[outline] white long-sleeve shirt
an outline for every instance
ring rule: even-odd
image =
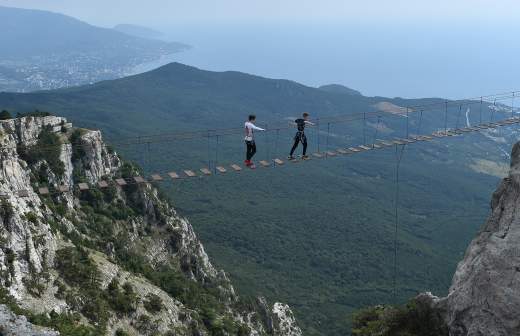
[[[253,139],[253,130],[264,131],[265,131],[265,129],[258,127],[251,122],[250,121],[246,121],[244,125],[245,133],[245,141],[252,141]]]

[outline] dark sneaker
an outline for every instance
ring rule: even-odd
[[[302,160],[308,160],[311,158],[307,155],[303,155],[302,158]]]
[[[297,159],[293,156],[288,156],[288,160],[295,160]]]

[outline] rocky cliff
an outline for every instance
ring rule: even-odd
[[[97,183],[102,180],[111,181],[115,178],[131,179],[140,173],[138,168],[122,161],[117,154],[104,144],[100,132],[74,128],[62,118],[50,116],[30,116],[0,122],[0,302],[5,316],[13,316],[12,321],[22,318],[23,325],[41,325],[58,331],[66,335],[302,335],[288,306],[277,302],[271,307],[262,299],[243,299],[237,295],[225,273],[214,268],[188,221],[178,215],[172,205],[150,184],[130,184],[122,187],[110,182],[107,188],[98,188]],[[3,334],[16,334],[16,324],[3,323],[0,319]],[[88,190],[78,189],[80,182],[90,186]],[[40,188],[50,189],[48,194],[39,193]],[[53,192],[64,186],[67,192]],[[23,315],[29,320],[26,324]]]
[[[493,195],[491,203],[492,212],[490,217],[477,236],[471,243],[467,250],[463,260],[459,263],[447,298],[440,301],[438,305],[446,310],[446,320],[451,336],[475,336],[479,335],[494,336],[509,336],[520,335],[520,211],[520,146],[519,142],[513,147],[509,176],[504,178],[497,190]]]
[[[520,336],[520,211],[520,141],[513,146],[509,174],[502,181],[492,197],[491,204],[491,214],[486,222],[468,248],[463,259],[458,265],[447,297],[439,298],[429,293],[423,293],[414,298],[406,306],[380,306],[368,308],[357,313],[354,317],[352,334],[358,336],[390,336],[394,335],[427,336]]]

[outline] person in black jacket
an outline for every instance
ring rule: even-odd
[[[302,159],[309,159],[308,155],[306,155],[307,149],[307,139],[305,133],[305,127],[308,125],[312,126],[315,124],[308,120],[309,118],[309,113],[305,112],[302,114],[302,118],[299,118],[294,121],[294,124],[297,128],[297,132],[294,138],[294,142],[288,158],[290,160],[295,160],[294,153],[300,142],[303,147]]]

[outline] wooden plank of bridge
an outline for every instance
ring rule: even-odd
[[[78,186],[80,191],[90,190],[89,189],[89,185],[86,183],[79,183]]]
[[[125,179],[119,178],[114,181],[120,186],[124,186],[128,183],[124,180]]]
[[[181,177],[175,172],[169,172],[168,175],[170,178],[176,180],[174,179],[178,179]]]
[[[336,152],[338,152],[338,153],[343,155],[348,154],[350,154],[350,152],[343,149],[337,149]]]
[[[28,190],[18,190],[17,193],[19,197],[29,197],[29,193]]]
[[[195,177],[197,176],[196,173],[191,170],[186,170],[182,171],[185,172],[183,173],[189,177]]]
[[[358,147],[364,150],[370,150],[373,148],[363,145],[361,145]]]
[[[58,190],[61,192],[68,192],[69,190],[69,186],[65,185],[60,185],[59,187],[58,185]]]
[[[403,145],[407,143],[398,140],[394,140],[393,142],[392,140],[393,144],[398,145]]]
[[[38,189],[39,194],[44,195],[48,195],[49,193],[49,189],[47,187],[43,187]]]
[[[139,184],[146,183],[146,181],[143,177],[139,176],[134,176],[133,178],[136,183]]]
[[[108,182],[103,180],[99,181],[97,182],[99,183],[97,183],[100,188],[107,188],[108,186]]]
[[[380,149],[384,147],[378,144],[374,144],[371,146],[375,149]]]
[[[280,159],[276,158],[275,160],[274,158],[274,162],[278,165],[283,165],[284,163],[285,162]]]
[[[312,154],[314,155],[313,156],[317,158],[322,158],[323,156],[321,153],[317,152]]]
[[[200,170],[203,174],[208,176],[213,174],[211,172],[208,168],[201,168]]]
[[[347,148],[352,152],[355,153],[361,152],[362,151],[358,148],[352,147]]]
[[[466,128],[461,128],[456,131],[458,131],[464,133],[472,132],[472,130],[468,127],[464,127]]]
[[[268,167],[272,165],[267,161],[263,160],[262,160],[258,162],[260,163],[260,165],[264,167]]]
[[[163,179],[161,175],[157,174],[153,174],[151,177],[152,181],[158,182],[159,181],[163,181]]]
[[[241,171],[242,169],[241,167],[236,164],[232,164],[230,167],[235,171]]]
[[[218,166],[217,165],[216,170],[221,173],[226,173],[227,171],[224,167],[220,166]]]
[[[337,153],[336,153],[332,151],[327,151],[326,154],[328,158],[328,156],[332,157],[337,156]]]

